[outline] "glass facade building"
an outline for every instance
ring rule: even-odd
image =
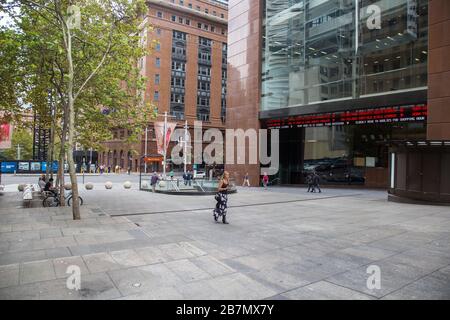
[[[307,106],[319,102],[346,100],[427,87],[428,27],[428,0],[266,0],[264,11],[262,90],[261,111],[270,110],[295,106]]]
[[[388,179],[388,141],[414,138],[423,139],[426,135],[426,121],[428,69],[428,0],[265,0],[263,6],[260,118],[262,126],[280,128],[280,170],[278,176],[281,183],[302,183],[309,172],[315,170],[321,177],[323,183],[348,183],[384,187]]]

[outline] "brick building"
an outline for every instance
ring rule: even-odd
[[[146,101],[151,101],[158,109],[159,117],[156,121],[161,121],[165,112],[169,114],[169,121],[176,121],[179,127],[183,127],[186,120],[191,129],[195,121],[202,121],[204,129],[213,128],[224,129],[226,100],[227,64],[227,1],[205,0],[147,0],[148,14],[143,24],[143,39],[157,40],[156,44],[151,41],[146,41],[146,46],[151,46],[152,54],[138,61],[141,71],[147,78],[145,94]],[[118,127],[113,133],[113,139],[104,143],[105,150],[99,153],[99,163],[112,168],[118,165],[123,169],[129,168],[133,171],[139,171],[139,159],[144,155],[157,155],[155,135],[153,123],[149,123],[147,133],[147,144],[144,131],[140,142],[130,145],[124,141],[128,133]],[[161,164],[149,169],[161,170]]]

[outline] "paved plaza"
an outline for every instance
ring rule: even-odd
[[[230,196],[229,225],[217,224],[212,219],[213,197],[172,196],[138,191],[134,178],[134,188],[126,191],[118,181],[109,192],[102,185],[103,181],[96,181],[94,191],[81,191],[86,204],[82,209],[82,221],[72,221],[69,208],[21,208],[21,195],[10,186],[0,198],[0,299],[450,299],[450,207],[401,204],[388,202],[385,192],[356,189],[327,189],[321,194],[308,194],[304,188],[239,189],[238,193]],[[69,290],[66,285],[66,270],[71,264],[81,268],[81,291]],[[381,289],[368,289],[368,266],[378,266],[381,272]]]

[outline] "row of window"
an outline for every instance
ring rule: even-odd
[[[223,35],[226,35],[226,29],[222,28],[220,28],[220,30],[216,30],[216,27],[212,25],[209,25],[205,23],[197,22],[197,28],[200,29],[207,31],[215,32],[219,32]],[[171,15],[170,19],[172,22],[176,22],[182,24],[184,24],[188,26],[192,26],[193,25],[190,19],[174,15]],[[164,19],[164,13],[160,11],[157,12],[157,17],[161,19]]]
[[[178,3],[179,5],[184,6],[184,0],[179,0]],[[198,11],[202,11],[202,8],[198,5],[196,5],[195,8]],[[191,9],[193,9],[193,7],[192,3],[188,3],[187,7]],[[218,16],[217,12],[213,10],[211,13],[214,16]],[[206,8],[204,9],[204,13],[209,14],[209,10],[210,9]],[[222,12],[220,15],[220,16],[223,20],[225,17],[225,16]],[[175,0],[171,0],[172,3],[176,3],[176,1]]]

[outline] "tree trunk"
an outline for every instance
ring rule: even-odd
[[[65,169],[64,171],[65,157],[66,152],[65,150],[65,146],[67,134],[68,118],[68,109],[66,105],[64,105],[63,116],[62,132],[61,137],[60,156],[58,170],[59,190],[60,200],[60,204],[61,206],[65,206],[65,197],[64,199],[65,187],[64,188],[65,181],[64,177]]]
[[[75,116],[74,95],[73,91],[74,87],[74,71],[72,55],[72,49],[71,36],[70,29],[67,29],[67,54],[69,70],[68,71],[68,140],[68,145],[67,156],[69,168],[69,173],[71,182],[72,192],[72,211],[74,220],[81,220],[80,209],[78,187],[75,165],[73,155],[74,145],[75,123]]]
[[[53,165],[52,167],[53,161],[54,146],[55,140],[55,124],[56,120],[52,117],[56,117],[56,115],[53,111],[53,105],[52,107],[52,115],[50,133],[50,141],[47,153],[47,157],[46,162],[47,162],[46,171],[46,181],[48,181],[50,175],[52,179],[53,177]]]

